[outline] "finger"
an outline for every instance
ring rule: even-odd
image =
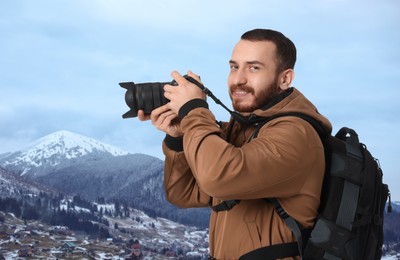
[[[169,115],[174,113],[169,109],[167,105],[164,105],[152,111],[151,116],[151,120],[153,125],[157,126],[163,124],[165,118]]]
[[[140,121],[144,121],[144,116],[145,118],[144,114],[144,111],[143,110],[139,110],[137,114],[137,116]]]
[[[164,128],[169,129],[171,125],[172,121],[172,120],[176,118],[176,114],[171,111],[167,112],[163,114],[162,122],[160,117],[161,124]]]
[[[174,70],[171,74],[172,78],[179,84],[177,85],[185,85],[183,84],[187,83],[187,81],[179,72],[175,71]]]
[[[196,81],[201,82],[201,77],[198,75],[194,73],[190,70],[187,72],[187,75],[195,79]]]
[[[157,120],[154,125],[155,125],[157,129],[164,131],[166,131],[170,129],[171,123],[174,118],[176,118],[176,116],[172,111],[168,111],[168,112],[163,113]]]
[[[145,114],[143,110],[139,110],[137,114],[138,119],[141,121],[145,121],[150,119],[150,116]]]
[[[172,92],[173,94],[174,89],[175,88],[171,86],[167,86],[167,84],[164,88],[164,97],[169,100],[171,101],[173,97]]]
[[[157,125],[158,124],[157,122],[162,115],[167,111],[170,110],[164,106],[158,108],[153,110],[150,115],[150,119],[151,119],[153,125]]]
[[[169,110],[169,108],[166,104],[164,105],[154,109],[151,113],[152,115],[156,115],[157,116]]]

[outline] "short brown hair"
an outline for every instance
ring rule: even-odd
[[[296,61],[296,48],[293,42],[288,38],[280,32],[268,29],[255,29],[245,32],[241,37],[242,40],[257,41],[269,41],[273,42],[276,46],[277,50],[277,56],[279,64],[278,65],[278,69],[281,71],[288,69],[294,69]]]

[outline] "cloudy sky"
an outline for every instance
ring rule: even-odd
[[[295,68],[296,76],[293,85],[302,91],[333,123],[335,133],[342,125],[357,129],[360,138],[380,161],[384,174],[384,180],[390,184],[394,199],[400,200],[400,180],[398,166],[398,147],[400,143],[399,96],[400,68],[400,2],[396,0],[317,0],[303,1],[291,0],[205,1],[177,0],[168,1],[88,0],[1,0],[0,8],[0,154],[20,149],[32,141],[58,130],[67,130],[88,136],[135,153],[143,153],[163,158],[160,146],[164,134],[155,131],[149,122],[140,122],[136,119],[122,119],[121,115],[127,111],[124,99],[124,91],[117,83],[124,81],[144,82],[153,81],[169,81],[172,69],[184,73],[190,69],[201,76],[203,81],[221,100],[229,105],[226,82],[229,69],[228,62],[233,47],[243,32],[255,28],[272,28],[280,31],[293,40],[298,49],[298,61]],[[211,107],[219,120],[227,120],[229,115],[210,100]]]

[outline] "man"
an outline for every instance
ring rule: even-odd
[[[163,144],[163,149],[165,156],[164,182],[167,199],[172,203],[181,207],[205,207],[221,205],[222,201],[241,200],[231,210],[212,211],[209,232],[211,257],[215,259],[237,259],[249,252],[262,247],[297,241],[290,229],[276,212],[273,205],[265,202],[262,198],[277,198],[284,210],[304,227],[311,227],[314,222],[319,204],[325,164],[323,144],[313,127],[301,118],[290,116],[280,117],[270,121],[261,127],[256,138],[250,139],[258,125],[246,124],[231,118],[230,122],[218,125],[206,102],[204,93],[196,86],[185,79],[177,72],[173,72],[172,76],[179,86],[165,85],[165,98],[171,101],[167,104],[154,110],[149,117],[139,111],[139,120],[151,119],[155,127],[167,134]],[[327,119],[318,113],[316,107],[291,85],[294,77],[294,67],[296,59],[296,49],[293,43],[281,33],[273,30],[255,29],[244,34],[233,49],[228,80],[229,93],[234,109],[247,119],[255,116],[268,117],[285,112],[301,112],[313,117],[321,122],[329,133],[332,126]],[[200,82],[200,77],[189,71],[188,75]]]

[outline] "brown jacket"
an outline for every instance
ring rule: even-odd
[[[211,111],[203,107],[196,107],[188,112],[181,122],[183,133],[183,151],[179,151],[166,139],[162,148],[166,156],[164,182],[167,199],[172,203],[181,207],[206,207],[219,204],[221,201],[237,199],[242,201],[229,211],[212,212],[209,226],[210,254],[217,259],[237,259],[242,255],[257,248],[279,243],[296,241],[291,231],[275,211],[272,205],[265,202],[262,198],[274,197],[278,199],[286,212],[307,228],[312,226],[317,213],[325,164],[323,146],[319,137],[311,125],[302,119],[295,117],[280,117],[269,122],[260,129],[257,138],[247,142],[255,130],[255,126],[243,126],[236,122],[232,126],[229,142],[226,140],[228,128],[226,123],[222,127],[218,126]],[[296,89],[292,88],[287,96],[276,102],[267,109],[254,111],[254,115],[269,116],[279,113],[293,111],[305,113],[321,121],[327,130],[331,132],[331,124],[326,118],[319,114],[313,104],[309,101]]]

